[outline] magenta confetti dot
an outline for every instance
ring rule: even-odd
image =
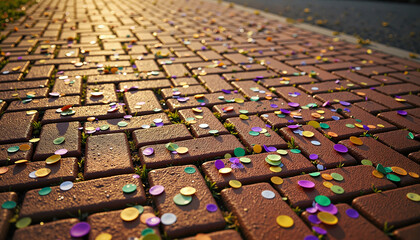
[[[287,104],[291,107],[299,107],[299,103],[294,102],[290,102]]]
[[[213,204],[207,204],[206,207],[207,211],[210,212],[216,212],[218,209],[217,205]]]
[[[299,128],[299,125],[288,125],[287,127],[290,129],[295,129]]]
[[[348,151],[347,147],[341,144],[335,144],[334,146],[334,150],[336,150],[338,152],[343,153],[347,153]]]
[[[330,101],[327,101],[323,103],[322,106],[323,107],[325,107],[329,105],[330,103]]]
[[[257,132],[261,132],[262,130],[262,128],[260,127],[252,127],[251,130]]]
[[[402,116],[406,116],[407,114],[407,112],[403,110],[398,110],[397,113],[398,114]]]
[[[359,214],[356,210],[352,209],[347,209],[346,212],[347,216],[348,216],[355,219],[359,217]]]
[[[85,236],[90,232],[91,228],[89,224],[90,223],[84,222],[79,222],[72,226],[71,230],[70,228],[70,233],[71,237],[78,238],[84,237]]]
[[[162,192],[163,194],[164,188],[162,185],[156,185],[154,186],[149,189],[149,193],[154,196],[160,195]]]
[[[323,212],[327,212],[334,215],[338,213],[338,209],[337,208],[334,204],[330,204],[329,206],[322,206],[317,203],[316,206],[319,211]]]
[[[64,155],[69,151],[66,149],[58,149],[60,150],[56,150],[55,153],[57,155]]]
[[[327,231],[324,229],[319,227],[313,226],[312,229],[317,233],[323,235],[327,234]]]
[[[215,166],[218,170],[225,167],[225,165],[223,161],[221,160],[216,160],[215,162]]]
[[[125,115],[124,118],[125,119],[127,120],[132,118],[132,115]]]
[[[149,156],[153,154],[154,153],[154,149],[152,148],[147,148],[143,150],[143,154],[147,156]]]
[[[317,160],[319,156],[316,154],[310,154],[309,157],[311,160]]]
[[[316,206],[315,207],[311,207],[306,209],[307,212],[312,213],[312,214],[317,212],[318,210]]]
[[[314,224],[320,224],[321,222],[317,216],[318,215],[309,215],[308,218],[309,221]]]
[[[135,179],[139,179],[140,177],[141,176],[137,174],[133,174],[132,177]]]
[[[160,223],[160,218],[158,217],[151,217],[146,220],[146,224],[150,227],[155,227],[159,225]]]
[[[313,188],[315,187],[315,183],[311,182],[313,181],[305,180],[300,180],[297,182],[299,183],[297,184],[303,188]]]

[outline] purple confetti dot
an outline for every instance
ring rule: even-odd
[[[402,110],[398,110],[397,113],[398,114],[402,116],[406,116],[407,114],[407,112]]]
[[[287,104],[291,107],[299,107],[299,103],[294,102],[290,102]]]
[[[315,207],[311,207],[306,209],[307,212],[312,213],[312,214],[317,212],[318,210],[316,206]]]
[[[222,93],[223,92],[227,94],[230,94],[232,92],[230,90],[222,89]]]
[[[278,108],[278,105],[276,104],[271,104],[270,106],[273,108]]]
[[[154,227],[159,225],[160,223],[160,218],[158,217],[151,217],[146,220],[146,224],[150,227]]]
[[[309,157],[311,160],[317,160],[319,156],[316,154],[310,154]]]
[[[327,101],[323,103],[322,106],[323,107],[325,107],[329,105],[330,103],[330,101]]]
[[[347,209],[346,212],[347,216],[348,216],[355,219],[359,217],[359,214],[356,210],[352,209]]]
[[[312,235],[309,235],[305,237],[304,240],[318,240],[320,239],[316,236]]]
[[[288,110],[284,109],[280,109],[280,111],[284,114],[288,114],[291,112]]]
[[[327,234],[327,231],[324,229],[319,227],[313,226],[312,229],[317,233],[323,235]]]
[[[318,215],[309,215],[308,218],[309,221],[314,224],[320,224],[321,222],[317,216]]]
[[[334,146],[334,150],[336,150],[338,152],[343,153],[347,153],[348,151],[347,147],[341,144],[335,144]]]
[[[351,103],[344,101],[340,101],[339,103],[344,106],[350,106],[351,104]]]
[[[225,165],[223,161],[221,160],[216,160],[215,162],[215,166],[218,170],[225,167]]]
[[[70,230],[70,235],[75,238],[80,238],[86,235],[90,232],[91,228],[89,224],[90,223],[84,222],[79,222],[72,226],[72,227]]]
[[[330,204],[329,206],[322,206],[317,203],[316,206],[319,211],[323,212],[327,212],[334,215],[338,213],[338,209],[337,208],[334,204]]]
[[[210,212],[216,212],[218,209],[217,205],[213,204],[207,204],[206,207],[207,211]]]
[[[154,153],[154,149],[152,148],[147,148],[143,150],[143,154],[147,156],[149,156],[153,154]]]
[[[251,130],[257,132],[261,132],[262,130],[262,128],[258,127],[252,127]]]

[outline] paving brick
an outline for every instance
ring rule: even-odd
[[[388,111],[388,108],[380,104],[373,101],[367,100],[369,101],[358,102],[354,103],[354,106],[356,106],[374,115],[375,115],[381,112]]]
[[[40,188],[61,183],[63,181],[73,181],[77,178],[78,171],[77,158],[68,158],[66,157],[61,159],[58,163],[48,165],[44,162],[30,162],[22,164],[17,164],[8,166],[9,170],[4,174],[2,174],[2,181],[0,181],[0,189],[3,191],[26,191],[30,189],[36,188]],[[43,168],[47,168],[51,170],[51,172],[48,176],[34,179],[29,177],[30,173],[37,170]]]
[[[54,69],[54,66],[50,65],[45,65],[47,66],[33,66],[29,71],[25,78],[25,80],[37,79],[41,79],[50,78]]]
[[[124,100],[127,105],[129,115],[130,114],[149,114],[153,113],[158,112],[161,108],[160,104],[153,91],[145,90],[147,91],[133,91],[125,92],[124,96]]]
[[[408,106],[397,101],[391,97],[378,92],[370,89],[359,89],[355,90],[352,90],[352,92],[358,95],[366,98],[385,106],[392,110],[403,109],[408,107]]]
[[[139,77],[134,74],[115,74],[99,75],[95,74],[95,75],[90,76],[89,75],[87,80],[88,84],[105,83],[117,83],[127,81],[134,81],[139,79]]]
[[[323,93],[335,91],[340,91],[350,89],[356,89],[361,87],[348,80],[342,80],[340,81],[336,81],[334,82],[332,81],[317,83],[310,84],[300,85],[297,87],[305,91],[306,93],[313,94]]]
[[[336,75],[351,81],[352,82],[361,86],[368,87],[379,86],[380,84],[380,82],[364,76],[357,73],[353,71],[345,70],[341,70],[343,71],[334,71],[333,73]]]
[[[87,105],[94,104],[105,104],[113,102],[118,102],[117,96],[116,93],[115,85],[111,84],[102,84],[98,85],[90,85],[87,87],[86,96],[86,103]],[[97,97],[98,92],[102,92],[102,95],[98,96]]]
[[[192,135],[184,124],[173,124],[171,125],[165,125],[161,127],[152,128],[146,129],[141,129],[133,131],[133,139],[135,142],[137,148],[147,145],[153,144],[166,143],[172,141],[179,141],[183,140],[192,139]]]
[[[81,133],[78,128],[81,126],[79,122],[73,122],[67,123],[56,123],[43,125],[40,136],[40,140],[37,144],[36,150],[33,157],[33,160],[38,161],[44,160],[50,156],[54,155],[56,150],[63,149],[67,149],[68,151],[65,155],[65,157],[78,157],[82,155],[81,148]],[[64,137],[65,141],[61,144],[57,145],[53,143],[55,139],[60,137]]]
[[[311,214],[305,211],[302,215],[306,223],[310,224],[312,226],[320,227],[326,230],[328,234],[324,235],[329,239],[389,239],[388,237],[384,232],[377,228],[366,219],[362,215],[357,218],[351,218],[345,213],[350,209],[354,210],[348,205],[343,203],[335,205],[338,211],[335,215],[338,219],[338,223],[335,225],[328,225],[323,223],[317,224],[311,223],[308,218]]]
[[[420,150],[420,143],[418,140],[409,138],[409,131],[402,129],[398,130],[383,133],[375,134],[379,141],[387,145],[393,149],[401,153],[405,154],[416,151]]]
[[[250,100],[253,97],[257,97],[261,99],[270,99],[278,96],[274,93],[273,93],[269,90],[253,81],[237,81],[239,82],[234,82],[231,84],[235,87]]]
[[[415,85],[410,83],[404,83],[402,84],[396,84],[377,87],[376,90],[384,94],[389,95],[401,95],[410,93],[413,94],[420,92],[420,86]]]
[[[113,209],[125,207],[128,204],[144,204],[146,199],[141,180],[137,178],[133,178],[132,174],[121,175],[74,183],[73,188],[67,191],[60,190],[59,186],[53,186],[50,194],[43,196],[39,196],[38,189],[31,190],[26,193],[19,216],[22,217],[30,217],[35,221],[43,221],[57,217],[65,217],[69,214],[77,214],[78,211],[91,213],[101,211],[105,209]],[[122,192],[122,188],[128,184],[134,184],[138,187],[135,192],[127,194]]]
[[[353,144],[348,140],[343,140],[339,142],[346,146],[351,154],[359,161],[366,159],[370,160],[374,165],[381,164],[386,167],[392,167],[396,166],[404,169],[408,172],[420,173],[420,166],[403,155],[390,148],[376,140],[372,138],[368,137],[360,137],[364,145],[358,146]],[[411,178],[413,177],[406,175],[408,176],[399,176],[401,179],[401,185],[405,185],[409,184],[418,183],[419,179]],[[375,149],[375,151],[368,151],[372,149]]]
[[[257,79],[261,79],[275,77],[278,75],[277,73],[270,70],[265,70],[263,71],[251,71],[245,72],[231,73],[227,73],[222,75],[226,80],[231,81],[248,80]]]
[[[194,240],[198,238],[198,237],[205,236],[212,240],[223,239],[240,240],[242,239],[240,233],[234,230],[230,229],[231,230],[225,230],[212,232],[207,234],[201,233],[200,233],[193,237],[181,238],[184,240]]]
[[[39,112],[31,115],[27,115],[26,112],[14,112],[12,113],[6,113],[1,117],[0,122],[0,143],[8,143],[28,141],[31,137],[33,128],[32,123],[38,119]]]
[[[199,161],[224,156],[226,153],[233,154],[235,148],[243,148],[242,144],[232,135],[222,135],[215,137],[205,137],[174,142],[179,146],[186,147],[190,150],[185,154],[174,154],[167,150],[164,144],[148,145],[140,148],[138,152],[143,152],[144,149],[149,148],[154,148],[154,155],[146,156],[143,154],[139,154],[142,164],[146,164],[147,168],[157,168],[164,167],[170,164],[180,165],[181,164],[187,164]]]
[[[86,134],[93,131],[94,132],[90,134],[103,134],[120,132],[131,131],[141,128],[155,127],[156,125],[155,120],[160,122],[161,119],[162,124],[170,124],[170,120],[165,113],[157,113],[155,114],[145,115],[139,116],[135,116],[127,120],[123,118],[110,119],[91,122],[86,122],[84,130]],[[118,123],[123,121],[127,123],[127,126],[123,127],[119,126]],[[108,125],[109,129],[105,130],[101,130],[101,127]]]
[[[5,209],[1,208],[0,211],[0,217],[1,215],[0,222],[0,238],[2,239],[6,239],[7,233],[9,228],[10,222],[9,222],[12,218],[14,214],[14,210]],[[14,192],[3,192],[5,193],[0,193],[0,201],[2,204],[7,201],[15,201],[15,203],[18,199],[18,195]]]
[[[264,65],[268,67],[270,69],[279,73],[283,76],[292,75],[295,73],[299,72],[298,70],[273,58],[269,57],[265,57],[267,58],[259,58],[260,62]]]
[[[378,117],[395,125],[401,128],[405,128],[416,133],[420,133],[420,118],[415,117],[410,115],[402,116],[397,113],[397,111],[392,111],[390,112],[386,112],[378,114]]]
[[[183,102],[184,101],[179,101],[179,97],[178,99],[168,99],[167,98],[166,103],[171,111],[172,111],[189,108],[199,107],[203,107],[205,106],[210,108],[211,107],[217,104],[221,104],[225,103],[229,101],[234,101],[235,97],[236,98],[244,99],[242,95],[235,93],[211,93],[209,94],[205,94],[204,97],[200,98],[190,97],[187,101]]]
[[[395,72],[397,71],[393,69],[388,67],[382,66],[374,66],[370,67],[366,67],[362,68],[356,72],[366,76],[383,75],[382,74]]]
[[[142,231],[149,227],[146,224],[141,222],[140,219],[141,215],[133,221],[125,221],[121,219],[120,215],[122,211],[121,209],[116,211],[112,211],[92,214],[87,218],[87,222],[91,225],[91,230],[89,234],[89,239],[94,239],[98,237],[101,233],[107,233],[112,235],[112,238],[119,239],[128,239],[131,237],[135,237],[140,236]],[[149,206],[145,206],[143,213],[154,214],[153,208]],[[159,229],[156,227],[152,228],[159,237]]]
[[[373,176],[371,172],[375,169],[371,166],[354,166],[350,167],[339,168],[322,171],[321,174],[328,174],[337,173],[343,176],[344,180],[340,181],[333,180],[329,181],[334,185],[338,185],[344,189],[344,194],[337,194],[323,185],[324,179],[320,176],[316,177],[312,177],[308,174],[282,179],[285,181],[280,185],[275,185],[275,188],[283,195],[288,198],[289,201],[293,207],[299,206],[301,208],[310,207],[316,196],[321,195],[327,196],[333,203],[337,203],[350,201],[354,198],[359,196],[362,194],[366,194],[373,193],[372,186],[373,184],[377,189],[384,190],[396,188],[396,185],[384,178],[380,179]],[[297,182],[302,180],[307,180],[315,183],[315,188],[302,188]]]
[[[309,104],[313,104],[313,103],[319,106],[323,104],[319,101],[320,100],[315,99],[310,95],[309,95],[302,91],[294,87],[290,86],[291,87],[279,87],[275,89],[275,92],[280,96],[285,99],[289,102],[298,103],[300,108],[300,106],[306,106]]]
[[[211,182],[215,182],[217,187],[221,189],[229,186],[229,180],[237,180],[244,184],[251,184],[261,182],[269,182],[272,176],[287,177],[298,175],[304,172],[312,172],[317,170],[310,162],[310,161],[300,154],[294,154],[289,152],[289,154],[281,156],[281,161],[283,165],[281,172],[274,172],[270,170],[271,165],[268,164],[265,160],[266,157],[271,154],[279,155],[275,153],[263,153],[244,156],[245,157],[251,159],[251,163],[243,164],[244,168],[235,168],[229,160],[231,159],[223,159],[225,166],[232,168],[232,172],[228,174],[220,174],[218,170],[215,166],[215,161],[210,161],[205,163],[201,166],[205,175],[209,178]]]
[[[264,114],[261,114],[261,118],[270,125],[276,128],[280,128],[287,125],[299,123],[300,124],[305,124],[306,122],[313,121],[322,122],[332,120],[333,116],[339,117],[340,115],[331,111],[326,108],[317,108],[313,109],[301,109],[292,111],[288,114],[281,113],[277,114],[272,112]]]
[[[82,80],[80,76],[76,77],[64,78],[65,77],[56,78],[52,92],[56,92],[61,94],[59,95],[81,95],[82,91]]]
[[[282,199],[280,195],[267,183],[260,183],[258,184],[244,186],[238,189],[228,188],[221,191],[222,198],[228,208],[237,218],[246,239],[286,239],[297,238],[302,239],[306,236],[311,234],[311,232],[303,222]],[[280,215],[286,215],[292,218],[294,222],[293,226],[289,228],[281,228],[276,222],[276,218]],[[264,197],[260,193],[265,190],[271,191],[275,193],[275,197],[271,199],[262,198]]]
[[[208,75],[204,76],[199,76],[198,78],[201,83],[203,83],[206,88],[212,93],[216,92],[220,92],[223,90],[234,90],[233,86],[228,83],[228,82],[221,78],[217,75]]]
[[[79,222],[79,219],[75,218],[70,218],[68,219],[64,219],[46,223],[42,225],[33,225],[23,228],[16,230],[13,237],[14,240],[25,239],[29,239],[40,240],[48,238],[49,239],[58,239],[69,240],[74,239],[70,235],[70,230],[73,225]]]
[[[76,113],[72,115],[66,115],[64,116],[60,113],[55,110],[57,109],[49,109],[45,111],[44,116],[41,123],[63,122],[80,121],[86,121],[88,117],[94,117],[100,120],[105,119],[120,118],[125,115],[124,110],[122,106],[118,106],[118,110],[114,112],[107,112],[112,108],[107,105],[92,105],[88,106],[78,106],[72,108]]]
[[[189,123],[189,127],[192,133],[196,137],[202,137],[211,136],[210,130],[217,130],[219,134],[227,134],[229,133],[222,124],[214,115],[208,108],[204,107],[199,109],[198,110],[202,112],[197,112],[197,110],[189,109],[179,110],[179,114],[182,120]],[[207,124],[209,127],[204,126],[200,127],[201,124]]]
[[[280,136],[269,127],[267,127],[263,121],[259,117],[255,116],[249,116],[249,119],[245,120],[238,118],[228,118],[225,122],[233,124],[235,129],[238,133],[238,135],[242,142],[250,152],[254,145],[258,144],[262,146],[266,145],[267,147],[270,146],[278,148],[286,148],[287,144]],[[266,133],[261,133],[257,136],[250,135],[250,131],[255,127],[263,129]]]
[[[288,109],[289,108],[284,100],[280,98],[274,98],[270,100],[263,100],[255,102],[254,101],[250,101],[242,103],[230,103],[213,106],[213,111],[218,112],[221,116],[222,120],[230,117],[237,117],[241,114],[247,112],[246,115],[254,115],[260,113],[266,113],[274,111],[279,109],[284,108]],[[228,107],[233,107],[233,110],[229,111],[225,110],[230,108]]]
[[[393,226],[396,228],[402,227],[411,224],[418,223],[420,219],[420,205],[406,197],[407,193],[418,193],[420,190],[420,184],[414,185],[382,192],[359,197],[353,200],[352,205],[354,208],[371,221],[379,228],[383,228],[387,221],[388,226]],[[386,207],[391,205],[394,207]]]
[[[28,103],[24,103],[21,101],[12,101],[9,106],[7,110],[10,111],[22,111],[35,109],[38,110],[43,110],[61,107],[68,105],[73,105],[75,106],[80,105],[80,97],[78,96],[69,96],[65,97],[61,97],[47,98],[35,99]]]
[[[162,194],[152,197],[159,211],[160,215],[167,213],[172,213],[177,216],[177,220],[174,224],[162,227],[168,236],[173,238],[182,236],[191,235],[202,232],[208,232],[223,229],[226,223],[219,208],[216,212],[210,212],[206,210],[206,204],[217,204],[214,199],[203,178],[196,167],[191,164],[186,166],[178,166],[155,170],[150,171],[148,175],[149,181],[151,186],[160,185],[166,189]],[[196,189],[196,193],[192,197],[192,201],[188,204],[184,206],[179,206],[174,203],[173,198],[183,187],[192,187]],[[195,169],[194,173],[190,174],[183,171],[187,166]]]
[[[331,104],[336,103],[340,102],[338,101],[343,101],[352,103],[361,101],[363,100],[362,97],[357,95],[350,92],[344,91],[339,91],[341,92],[325,93],[317,94],[313,97],[316,97],[314,98],[320,101],[325,102],[329,101]]]
[[[405,227],[401,228],[394,231],[393,230],[393,235],[396,239],[403,240],[415,240],[420,233],[420,223],[415,224]]]
[[[195,78],[191,77],[182,77],[180,78],[171,78],[170,80],[172,84],[176,87],[181,87],[187,85],[198,85],[199,83]]]
[[[29,142],[26,142],[22,143],[16,143],[6,144],[0,145],[0,165],[8,165],[9,163],[13,163],[17,160],[21,160],[24,159],[29,161],[31,159],[33,151],[33,144]],[[10,147],[17,146],[19,146],[23,144],[28,144],[31,148],[27,151],[22,151],[20,150],[14,153],[10,153],[6,150]]]
[[[89,179],[112,176],[120,174],[133,173],[134,170],[129,147],[127,137],[124,133],[116,133],[112,134],[107,134],[95,136],[91,136],[87,139],[85,156],[86,160],[84,166],[84,175],[85,179]]]
[[[26,89],[27,91],[31,91],[29,89],[43,88],[43,87],[47,86],[48,82],[47,78],[43,80],[25,81],[18,82],[14,82],[0,83],[0,91],[15,90],[19,90]]]
[[[297,69],[301,71],[306,72],[307,75],[313,74],[315,75],[314,78],[319,80],[322,81],[334,81],[340,78],[338,78],[338,77],[326,71],[325,71],[313,66],[298,66]]]
[[[305,131],[310,131],[314,133],[314,136],[310,138],[307,138],[298,134],[294,133],[290,128],[286,127],[280,129],[280,132],[284,137],[287,141],[291,141],[292,137],[294,139],[295,143],[299,148],[304,156],[309,158],[309,154],[317,154],[318,156],[317,163],[322,165],[327,168],[335,167],[340,164],[344,164],[346,166],[351,165],[355,165],[356,161],[350,154],[346,153],[339,153],[336,151],[334,151],[334,143],[324,136],[314,128],[308,125],[303,125],[300,130]],[[310,142],[315,140],[320,142],[320,145],[315,145]],[[326,151],[323,149],[329,149]]]

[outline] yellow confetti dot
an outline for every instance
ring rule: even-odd
[[[275,172],[277,173],[282,171],[282,168],[277,166],[272,166],[268,169],[270,169],[270,171]]]
[[[241,188],[242,185],[240,181],[236,180],[231,180],[230,179],[229,184],[232,188]]]
[[[383,174],[375,169],[375,170],[372,171],[372,175],[378,178],[383,178],[384,176],[384,174]]]
[[[326,212],[318,212],[317,216],[319,220],[325,224],[332,225],[333,225],[337,224],[338,220],[338,218],[334,215],[330,213]]]
[[[261,145],[257,144],[253,146],[253,151],[256,153],[261,153],[262,149]]]
[[[282,178],[275,176],[273,177],[270,178],[270,179],[273,184],[279,185],[283,183],[284,182]]]
[[[120,214],[121,219],[125,221],[132,221],[136,219],[137,219],[140,214],[140,213],[137,208],[131,207],[127,207],[129,208],[125,208]]]
[[[230,168],[226,168],[228,167],[219,169],[219,173],[223,174],[227,174],[231,172],[233,170]]]
[[[112,239],[112,235],[108,233],[101,233],[97,236],[96,236],[95,240],[110,240]]]
[[[196,189],[192,187],[185,187],[181,189],[180,192],[182,195],[186,196],[190,196],[195,194],[196,193]]]
[[[413,201],[418,202],[420,201],[420,195],[416,193],[407,193],[406,195],[408,199],[409,199]]]
[[[56,155],[53,155],[49,157],[45,160],[46,164],[53,164],[57,162],[61,159],[61,155],[60,155],[54,154]]]
[[[361,146],[359,145],[363,145],[363,141],[359,138],[354,136],[352,136],[351,135],[350,140],[353,144]]]
[[[179,147],[176,149],[177,153],[182,154],[184,154],[188,152],[188,148],[184,147]]]
[[[294,220],[289,216],[285,215],[281,215],[276,218],[276,220],[277,224],[282,227],[285,228],[289,228],[293,226],[294,224]]]
[[[40,168],[42,169],[38,169],[35,173],[35,176],[40,177],[44,177],[50,174],[51,173],[51,169],[45,168]]]
[[[324,181],[323,184],[325,187],[330,188],[334,185],[330,182]]]
[[[310,131],[303,131],[302,134],[304,137],[310,138],[314,136],[314,133]]]
[[[330,174],[324,173],[325,174],[321,174],[321,177],[326,180],[332,180],[333,178]]]
[[[412,172],[407,173],[412,177],[415,178],[419,178],[419,174]]]

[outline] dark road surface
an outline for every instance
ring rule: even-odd
[[[317,25],[322,21],[322,26],[337,31],[346,33],[352,35],[358,35],[364,39],[369,39],[384,44],[404,49],[416,53],[420,53],[420,4],[415,4],[375,1],[332,0],[232,0],[229,1],[250,7],[268,11],[285,17],[304,20],[305,22]]]

